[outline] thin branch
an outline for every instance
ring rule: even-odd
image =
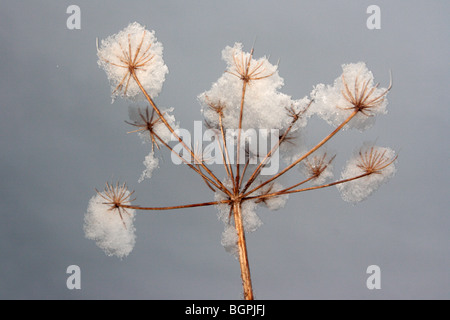
[[[181,205],[176,206],[158,207],[143,207],[139,206],[127,205],[120,204],[119,207],[133,209],[139,210],[154,211],[160,211],[177,209],[188,208],[198,207],[209,206],[220,204],[224,204],[232,202],[231,200],[222,200],[220,201],[206,202],[193,204]]]
[[[179,137],[171,126],[167,121],[159,109],[156,105],[153,100],[148,94],[145,89],[140,82],[136,74],[133,69],[132,75],[137,84],[144,95],[165,125],[172,134],[174,136],[175,136],[185,149],[189,151],[191,155],[204,169],[221,187],[220,189],[227,189],[223,185],[221,181],[214,175],[204,163],[198,160],[193,150],[186,145],[183,140]]]
[[[353,113],[332,132],[321,141],[314,147],[290,165],[277,174],[271,178],[262,183],[258,186],[244,194],[244,197],[246,197],[260,188],[281,176],[285,173],[291,169],[296,165],[302,161],[318,149],[329,140],[347,124],[352,118],[358,114],[359,110],[354,110]]]
[[[216,191],[210,184],[202,174],[202,177],[207,186],[214,192],[216,192]],[[198,163],[196,166],[199,171],[201,172],[201,167]]]
[[[222,138],[226,157],[226,161],[225,165],[229,166],[227,171],[228,171],[230,175],[230,178],[232,178],[234,174],[233,171],[231,164],[229,155],[228,150],[227,143],[225,135],[225,131],[223,125],[222,116],[223,115],[219,114],[219,122],[221,133]]]
[[[301,185],[306,183],[315,178],[316,177],[312,176],[308,178],[290,187],[284,189],[280,191],[277,192],[285,192],[295,188]]]
[[[314,186],[306,188],[291,190],[283,189],[285,190],[278,191],[273,193],[256,196],[248,197],[243,198],[243,201],[247,200],[251,200],[265,198],[277,196],[282,195],[307,191],[325,188],[336,185],[348,182],[365,177],[375,173],[365,173],[351,178],[340,180],[330,183],[318,186]],[[289,189],[293,188],[291,187],[292,188],[287,188]]]
[[[166,147],[189,167],[199,174],[208,186],[210,189],[211,187],[208,183],[208,182],[214,186],[218,189],[221,190],[230,196],[231,194],[225,187],[223,184],[220,185],[213,181],[200,170],[190,163],[176,152],[173,149],[170,145],[169,145],[155,133],[154,132],[155,137]]]
[[[243,80],[242,94],[241,99],[240,109],[239,124],[238,131],[237,150],[236,171],[235,183],[234,184],[235,188],[234,192],[236,193],[238,192],[240,176],[240,148],[241,150],[240,144],[241,140],[242,122],[243,118],[244,102],[247,83],[247,81]],[[249,64],[250,64],[251,56],[248,63]]]

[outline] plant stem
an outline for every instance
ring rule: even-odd
[[[268,198],[276,196],[294,193],[297,193],[307,191],[320,189],[329,187],[359,179],[369,175],[373,174],[375,173],[365,173],[351,178],[340,180],[330,183],[322,185],[309,187],[300,189],[296,189],[292,190],[292,189],[301,184],[302,184],[308,180],[303,181],[300,183],[293,186],[280,191],[274,192],[273,193],[256,196],[247,197],[242,200],[246,201],[244,200],[250,200]]]
[[[122,204],[118,205],[119,207],[132,209],[141,210],[159,211],[168,210],[178,209],[187,208],[200,207],[205,206],[209,206],[226,203],[230,203],[232,201],[228,200],[220,200],[222,201],[217,201],[200,203],[183,205],[174,206],[162,207],[144,207],[129,205],[124,205]]]
[[[240,267],[243,288],[244,300],[254,300],[253,294],[251,278],[249,265],[246,244],[245,234],[241,210],[241,202],[236,200],[233,204],[233,208],[235,225],[238,237],[238,242],[237,240]]]
[[[235,186],[235,192],[238,191],[240,178],[240,159],[241,139],[242,123],[244,107],[245,93],[246,93],[247,81],[243,80],[242,94],[241,97],[240,111],[238,129],[237,151],[236,169]]]

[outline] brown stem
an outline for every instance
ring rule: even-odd
[[[241,177],[239,183],[238,190],[240,190],[241,186],[242,183],[245,175],[250,161],[250,156],[246,161],[246,163],[243,169]],[[241,191],[240,193],[242,193]]]
[[[245,233],[243,224],[243,220],[241,210],[241,205],[240,201],[236,201],[233,203],[233,207],[235,226],[238,237],[237,246],[238,244],[238,251],[241,274],[243,288],[244,300],[252,300],[254,299],[249,265],[246,244]]]
[[[223,115],[219,114],[219,121],[221,133],[226,159],[225,164],[224,164],[227,169],[228,174],[229,173],[230,180],[231,182],[234,174],[232,168],[230,159],[228,151],[227,143],[225,135],[225,131],[223,125],[222,116]]]
[[[312,176],[308,178],[290,187],[284,189],[278,192],[283,192],[288,191],[301,185],[308,182],[309,181],[315,178],[316,177]]]
[[[199,207],[206,206],[210,206],[220,204],[229,203],[232,201],[230,200],[220,200],[222,201],[217,201],[200,203],[184,205],[173,206],[163,207],[144,207],[129,205],[117,204],[119,207],[132,209],[141,210],[159,211],[168,210],[187,208]]]
[[[287,194],[296,193],[313,190],[320,189],[340,184],[352,181],[358,179],[359,179],[374,173],[373,172],[371,173],[365,173],[351,178],[340,180],[330,183],[318,186],[315,186],[306,188],[291,190],[291,189],[295,187],[295,186],[290,187],[283,190],[268,194],[243,198],[243,201],[247,200],[251,200],[264,198],[268,198],[281,195]],[[304,183],[305,182],[301,182],[300,184]]]
[[[240,109],[239,124],[238,131],[237,152],[236,168],[235,187],[235,193],[238,192],[240,176],[240,147],[241,137],[242,125],[244,106],[244,102],[247,83],[247,82],[244,78],[243,83],[241,100]]]
[[[203,180],[204,180],[205,183],[209,188],[211,190],[214,192],[216,192],[216,190],[212,187],[208,181],[207,179],[206,181],[206,176],[202,175],[201,175]],[[197,164],[196,166],[199,171],[200,172],[201,172],[201,168],[200,165]]]

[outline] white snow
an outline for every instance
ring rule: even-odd
[[[135,210],[127,208],[126,212],[122,212],[122,220],[117,209],[111,210],[109,205],[104,204],[105,200],[97,193],[89,202],[87,211],[84,218],[84,230],[86,238],[96,241],[97,246],[104,250],[107,255],[115,255],[120,258],[126,257],[132,250],[135,244],[135,228],[133,224],[135,216]]]
[[[136,22],[134,22],[118,33],[111,36],[101,41],[101,45],[98,49],[98,65],[104,69],[111,84],[113,100],[116,96],[120,96],[124,98],[137,99],[144,97],[139,87],[132,77],[126,76],[129,74],[128,65],[128,61],[137,62],[136,75],[144,88],[152,98],[156,97],[160,92],[167,73],[168,69],[163,60],[163,47],[161,43],[157,41],[154,31],[145,30],[145,27]],[[115,90],[120,83],[124,84],[121,90]]]

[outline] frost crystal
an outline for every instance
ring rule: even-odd
[[[84,218],[84,230],[86,238],[96,241],[97,246],[104,250],[107,255],[115,255],[122,258],[128,255],[132,250],[135,244],[135,228],[133,224],[135,213],[134,209],[123,210],[120,215],[118,209],[112,209],[111,205],[105,203],[105,193],[99,193],[90,199],[87,211]],[[127,190],[123,195],[127,198],[130,194]]]
[[[161,43],[157,41],[154,31],[149,31],[143,26],[136,22],[133,22],[120,32],[101,41],[101,45],[98,49],[98,65],[104,69],[112,86],[112,95],[113,99],[118,95],[127,98],[135,99],[139,97],[143,97],[142,93],[132,74],[134,72],[142,85],[152,98],[156,97],[160,92],[167,73],[168,69],[163,60],[163,47]]]

